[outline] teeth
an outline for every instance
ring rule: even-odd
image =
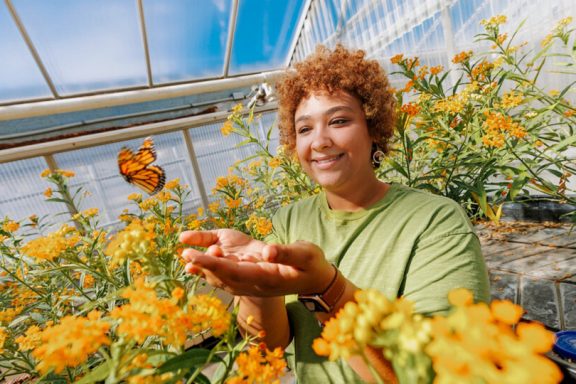
[[[318,160],[320,159],[314,160],[318,163],[321,164],[330,162],[335,160],[339,158],[341,156],[339,155],[329,158],[325,159]]]

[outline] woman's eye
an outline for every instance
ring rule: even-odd
[[[333,119],[330,123],[336,125],[340,125],[344,124],[349,120],[341,118],[335,118],[337,119]]]
[[[307,132],[311,129],[309,127],[305,126],[303,127],[299,127],[297,130],[297,132],[298,134],[302,134]]]

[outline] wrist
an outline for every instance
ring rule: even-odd
[[[333,274],[329,283],[323,290],[308,294],[299,294],[298,297],[299,301],[311,312],[319,312],[328,313],[333,312],[334,308],[344,293],[347,285],[347,281],[337,268],[332,264]]]

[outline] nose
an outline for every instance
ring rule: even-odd
[[[321,151],[332,146],[333,143],[329,133],[328,127],[323,124],[319,124],[313,131],[313,135],[312,148],[315,151]]]

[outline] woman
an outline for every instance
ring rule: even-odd
[[[489,294],[487,274],[477,238],[463,210],[451,200],[378,180],[373,171],[374,163],[381,161],[394,127],[394,107],[384,72],[376,61],[365,59],[363,51],[351,52],[338,45],[333,52],[321,46],[310,58],[299,64],[278,85],[281,139],[290,151],[295,151],[304,171],[323,188],[321,193],[278,210],[273,219],[274,232],[264,243],[234,230],[220,230],[201,232],[188,231],[181,234],[183,243],[208,247],[205,253],[190,248],[183,252],[189,273],[203,273],[210,284],[224,289],[235,295],[239,305],[238,322],[245,331],[255,335],[265,330],[264,342],[270,347],[293,345],[296,375],[302,383],[343,383],[373,381],[371,374],[361,359],[353,359],[346,364],[328,361],[315,355],[311,348],[313,339],[320,335],[322,322],[333,316],[354,294],[357,289],[377,288],[391,297],[403,296],[415,303],[415,310],[428,316],[448,310],[447,293],[455,287],[469,288],[478,300],[488,300]],[[368,349],[367,354],[382,378],[393,379],[393,373],[378,351]],[[255,319],[247,325],[246,319],[250,315]]]

